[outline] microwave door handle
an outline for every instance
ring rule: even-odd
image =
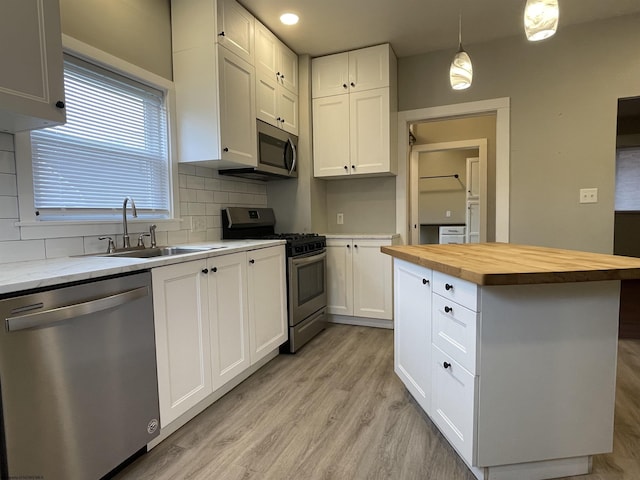
[[[292,140],[289,137],[288,141],[288,145],[290,145],[292,151],[293,159],[291,169],[288,171],[290,176],[295,169],[297,161],[297,150]]]

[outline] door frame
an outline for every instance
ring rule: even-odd
[[[409,232],[407,238],[407,244],[419,244],[419,157],[420,153],[427,153],[457,150],[478,150],[479,166],[479,187],[480,229],[480,242],[486,242],[487,232],[487,211],[486,207],[487,189],[487,138],[416,145],[410,148],[409,179],[409,189],[408,193],[410,198],[409,210],[410,218]]]
[[[494,99],[443,106],[403,111],[398,112],[398,173],[396,179],[396,231],[400,234],[402,243],[408,243],[410,229],[409,204],[409,171],[410,151],[408,139],[409,135],[409,126],[414,123],[433,120],[441,120],[486,114],[496,114],[496,200],[495,239],[499,242],[509,242],[510,181],[510,97],[503,97]]]

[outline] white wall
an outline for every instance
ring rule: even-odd
[[[466,45],[474,66],[474,81],[470,90],[454,92],[449,88],[447,74],[453,50],[399,59],[399,111],[496,98],[511,97],[510,240],[514,242],[610,253],[613,247],[614,183],[617,99],[640,95],[640,56],[637,49],[640,44],[640,15],[634,15],[574,26],[562,27],[554,37],[538,44],[530,44],[521,36],[475,45]],[[578,190],[587,187],[598,187],[599,204],[578,204]]]

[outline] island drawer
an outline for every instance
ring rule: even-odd
[[[434,294],[432,298],[432,343],[449,355],[471,373],[475,375],[476,367],[477,320],[479,314],[457,303],[445,298],[438,294]]]
[[[431,400],[432,412],[432,419],[443,434],[469,465],[474,465],[476,459],[475,430],[476,432],[475,411],[478,377],[471,374],[453,359],[434,345],[432,351],[432,396]]]
[[[478,295],[478,286],[474,283],[437,271],[433,271],[433,291],[445,298],[456,302],[476,312],[479,310]]]

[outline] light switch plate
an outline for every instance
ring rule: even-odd
[[[343,213],[337,213],[337,224],[341,225],[344,224],[344,217]]]
[[[580,194],[579,203],[598,203],[598,188],[584,188],[580,190]]]

